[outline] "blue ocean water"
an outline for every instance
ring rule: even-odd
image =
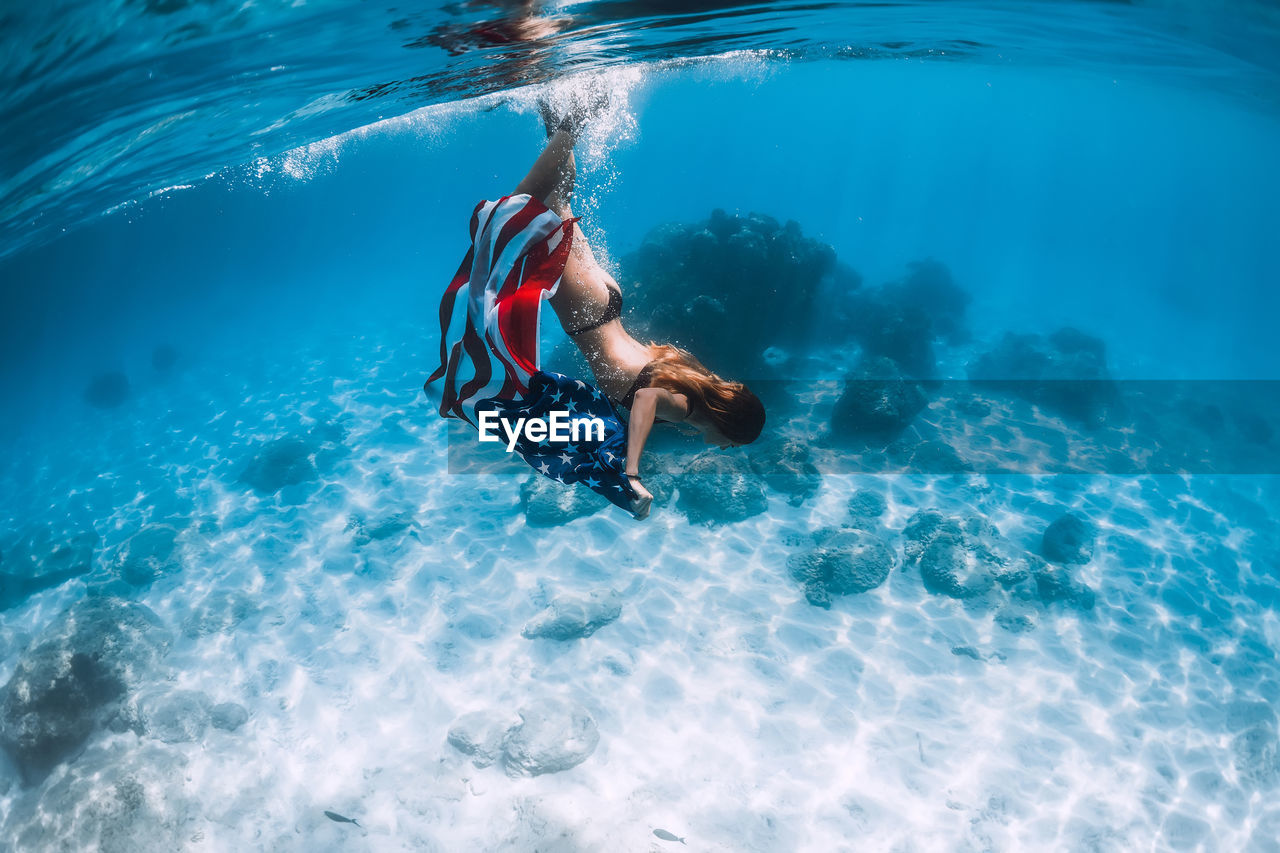
[[[349,4],[65,3],[5,12],[0,187],[0,379],[7,404],[0,442],[0,847],[20,850],[671,849],[763,850],[1276,849],[1280,836],[1280,621],[1276,295],[1280,129],[1276,10],[1189,3],[779,4],[500,3],[390,11]],[[545,139],[535,105],[587,86],[608,89],[612,101],[579,143],[576,209],[599,257],[627,292],[629,325],[686,342],[717,368],[761,387],[770,419],[761,443],[724,453],[664,434],[646,456],[658,501],[644,523],[498,459],[478,474],[420,386],[437,361],[439,293],[463,254],[473,204],[513,191]],[[553,370],[585,369],[549,315],[542,346]]]

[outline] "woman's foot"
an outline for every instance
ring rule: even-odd
[[[570,108],[565,120],[575,135],[580,135],[587,125],[608,111],[611,103],[611,93],[603,79],[589,81],[580,88],[574,91]]]
[[[562,129],[577,139],[591,120],[608,110],[611,100],[611,93],[602,80],[584,80],[574,88],[545,91],[538,98],[537,109],[549,138]],[[552,103],[553,96],[556,102]]]
[[[560,124],[561,118],[556,115],[545,92],[537,98],[537,111],[543,122],[547,138],[549,138],[554,135]]]

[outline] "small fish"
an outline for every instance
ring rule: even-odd
[[[663,829],[654,829],[653,834],[660,839],[666,841],[674,841],[685,845],[685,839],[678,837],[672,833]]]
[[[333,821],[341,823],[350,823],[358,827],[361,826],[356,819],[349,818],[331,811],[324,811],[324,815]]]

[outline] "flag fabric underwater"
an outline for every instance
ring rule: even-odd
[[[540,369],[539,328],[542,299],[556,293],[571,249],[575,218],[563,219],[527,193],[477,203],[470,221],[471,245],[441,300],[439,314],[441,328],[440,365],[424,383],[424,389],[443,377],[440,416],[461,419],[478,428],[480,412],[493,410],[504,418],[543,417],[558,405],[572,417],[598,417],[605,423],[604,439],[567,445],[545,444],[520,438],[515,449],[538,472],[566,483],[581,482],[626,510],[637,495],[625,475],[626,429],[610,401],[589,383]]]
[[[522,434],[516,439],[515,450],[539,473],[567,484],[582,483],[624,509],[630,509],[630,502],[638,497],[625,474],[626,430],[612,404],[600,391],[584,381],[549,371],[539,371],[531,376],[527,392],[514,400],[489,399],[477,404],[477,414],[490,410],[512,423],[518,419],[548,419],[553,409],[567,409],[571,422],[595,417],[604,423],[603,438],[591,438],[562,444],[533,440]]]
[[[441,416],[461,418],[477,427],[475,404],[485,399],[511,399],[527,389],[528,377],[538,369],[540,309],[543,295],[552,296],[558,287],[571,247],[575,218],[564,220],[527,193],[477,203],[470,221],[471,245],[441,300],[439,314],[441,328],[440,365],[425,382],[424,387],[443,377]]]

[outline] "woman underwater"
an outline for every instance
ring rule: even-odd
[[[600,266],[570,209],[576,171],[573,149],[590,111],[579,108],[557,123],[544,104],[543,113],[550,135],[545,148],[513,195],[500,200],[499,205],[525,204],[525,209],[508,220],[528,221],[532,213],[540,213],[549,221],[540,234],[558,230],[565,239],[547,238],[561,251],[536,245],[551,271],[540,275],[546,280],[560,272],[557,283],[542,283],[561,325],[586,358],[598,386],[620,418],[625,418],[625,463],[617,478],[625,477],[622,500],[607,494],[614,502],[629,509],[638,520],[647,517],[653,497],[640,478],[640,458],[654,423],[684,423],[701,432],[705,442],[725,448],[750,443],[760,435],[766,415],[760,400],[742,383],[726,380],[711,371],[687,351],[671,345],[639,342],[628,333],[621,322],[622,292],[615,279]],[[447,366],[442,345],[442,366],[427,383],[444,374]],[[546,475],[550,472],[527,454],[525,460]],[[579,479],[604,494],[595,477]],[[531,253],[521,249],[521,270],[528,265]],[[499,334],[484,335],[490,348]],[[494,203],[482,203],[476,211],[489,210]],[[470,252],[459,277],[473,260]],[[445,325],[445,309],[442,303],[442,330]],[[478,226],[473,216],[473,241]],[[616,465],[613,453],[603,453]]]

